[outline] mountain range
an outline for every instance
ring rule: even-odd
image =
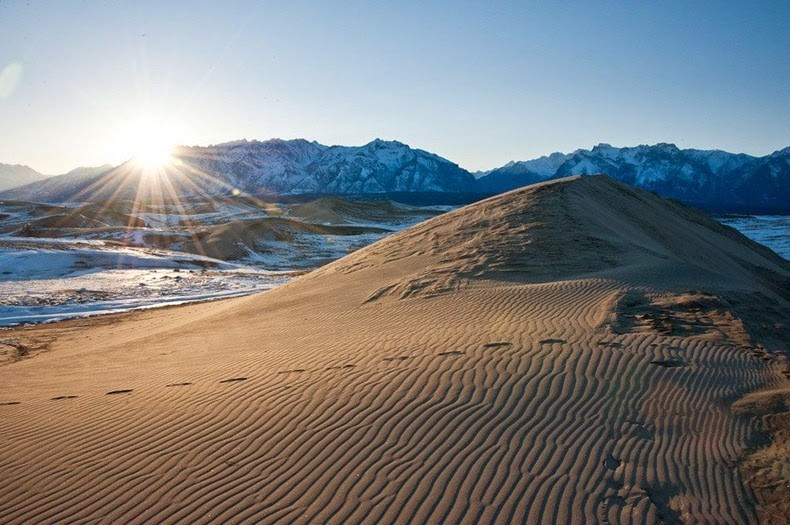
[[[712,210],[784,212],[790,211],[790,146],[763,157],[756,157],[717,150],[680,149],[673,144],[661,144],[619,148],[601,143],[590,150],[581,149],[569,154],[557,153],[529,161],[513,162],[479,176],[477,182],[482,192],[496,194],[540,181],[574,175],[606,174],[617,180],[693,205]]]
[[[759,157],[716,150],[680,149],[673,144],[664,143],[620,148],[605,144],[568,153],[556,153],[533,160],[511,162],[497,169],[473,174],[442,157],[395,141],[375,140],[360,147],[328,146],[302,139],[288,140],[273,139],[265,141],[238,141],[204,147],[181,147],[176,150],[174,166],[167,169],[166,194],[180,199],[240,194],[259,195],[368,195],[405,194],[467,195],[469,200],[500,193],[533,183],[573,175],[607,174],[617,180],[708,210],[759,213],[790,213],[790,147]],[[0,198],[49,202],[103,200],[109,198],[140,198],[140,181],[144,176],[131,161],[117,167],[79,168],[65,175],[40,180],[0,193]]]

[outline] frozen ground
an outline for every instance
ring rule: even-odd
[[[738,216],[736,217],[716,217],[718,221],[734,228],[753,240],[770,248],[784,258],[790,260],[790,216]]]
[[[292,276],[291,272],[269,271],[188,254],[158,250],[111,246],[99,241],[80,241],[57,239],[18,239],[0,238],[0,326],[41,322],[145,308],[242,295],[265,290],[287,282]]]
[[[0,289],[0,327],[23,323],[33,323],[131,310],[243,295],[272,288],[288,281],[290,277],[287,273],[268,272],[257,270],[192,270],[155,269],[151,270],[103,270],[55,279],[35,279],[5,282]]]

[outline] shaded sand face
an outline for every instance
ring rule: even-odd
[[[331,523],[686,522],[746,523],[758,520],[755,494],[738,473],[737,463],[758,436],[749,417],[733,415],[729,406],[746,393],[779,384],[777,360],[755,346],[762,333],[752,319],[771,320],[773,336],[784,338],[788,303],[781,284],[790,274],[781,259],[686,209],[601,178],[566,180],[514,192],[442,216],[377,243],[280,288],[258,296],[122,316],[117,322],[99,320],[8,332],[21,342],[49,341],[50,349],[0,369],[0,402],[17,404],[0,406],[0,522],[166,522]]]

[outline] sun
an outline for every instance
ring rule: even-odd
[[[158,136],[154,133],[146,137],[141,137],[137,144],[134,145],[133,154],[133,161],[147,172],[157,171],[166,167],[173,163],[173,158],[172,153],[174,146],[171,142]]]
[[[120,127],[118,137],[116,141],[118,149],[124,152],[127,159],[131,157],[132,162],[145,173],[149,174],[160,172],[169,166],[175,163],[173,153],[178,135],[176,126],[162,118],[148,116],[126,121]]]

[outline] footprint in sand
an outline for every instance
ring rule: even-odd
[[[122,389],[118,390],[108,391],[105,395],[115,395],[129,393],[133,392],[133,389]]]
[[[600,501],[597,510],[598,522],[606,524],[610,523],[608,517],[611,508],[616,508],[621,509],[628,504],[627,500],[618,494],[616,493],[603,497]]]
[[[173,383],[165,385],[167,387],[173,387],[188,386],[194,384],[190,382],[181,382],[179,383]]]
[[[624,482],[614,479],[610,478],[606,478],[608,479],[605,479],[605,486],[610,489],[617,491],[621,490],[624,486]]]
[[[220,382],[218,383],[226,383],[239,382],[247,380],[247,377],[237,377],[235,378],[230,378],[218,381]]]
[[[65,400],[78,398],[78,396],[76,395],[63,395],[61,396],[57,396],[50,399],[52,400]]]
[[[512,346],[512,343],[506,342],[494,342],[492,343],[487,343],[482,346],[485,348],[496,348],[501,347]]]
[[[667,368],[675,368],[688,366],[685,362],[679,359],[668,359],[666,360],[655,360],[650,362],[650,364],[658,365]]]
[[[621,465],[621,461],[610,454],[607,455],[603,462],[604,467],[610,470],[615,470]]]
[[[648,428],[641,424],[634,423],[634,427],[631,431],[631,435],[637,438],[648,440],[652,440],[654,437],[653,433]]]
[[[0,402],[0,406],[4,406],[17,405],[21,404],[21,402],[17,401],[10,401],[6,402]]]

